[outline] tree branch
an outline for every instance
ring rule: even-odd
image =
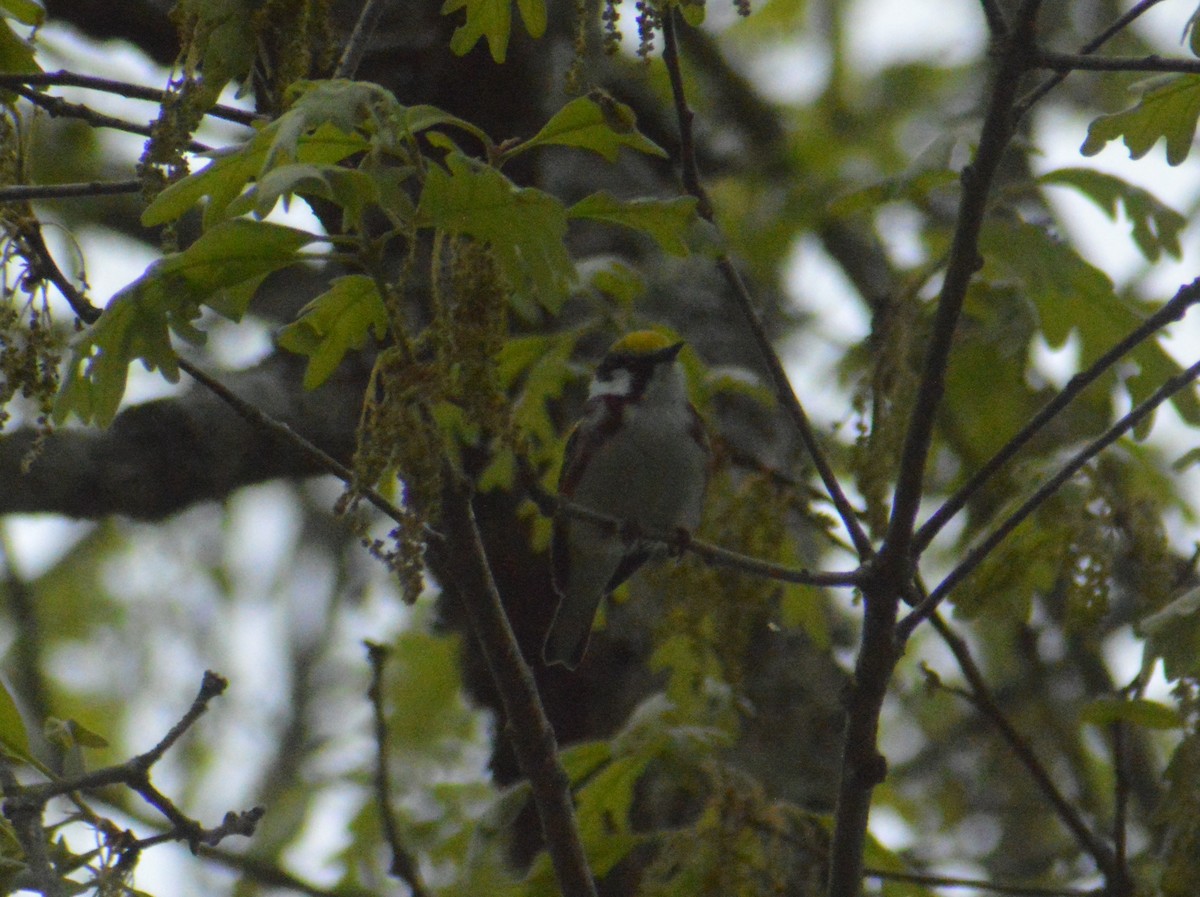
[[[83,120],[96,127],[107,127],[150,138],[153,131],[152,125],[134,123],[98,112],[84,105],[67,102],[61,98],[47,95],[33,89],[21,86],[14,86],[9,89],[34,105],[43,109],[52,116],[75,118]],[[185,147],[191,152],[198,153],[208,152],[211,148],[204,143],[194,140],[189,140]]]
[[[812,571],[802,568],[792,568],[733,551],[695,538],[685,531],[655,531],[634,527],[631,522],[603,514],[545,491],[531,473],[523,472],[523,484],[531,499],[546,518],[553,518],[560,515],[596,524],[613,533],[628,535],[642,541],[657,543],[675,554],[691,553],[712,566],[722,566],[743,571],[751,575],[782,582],[831,587],[855,587],[860,581],[859,571]]]
[[[543,709],[531,671],[524,661],[491,574],[471,505],[469,487],[448,463],[444,471],[446,485],[441,505],[440,530],[434,535],[452,556],[451,571],[505,710],[508,732],[522,770],[529,780],[550,858],[565,897],[596,897],[595,885],[583,850],[567,776],[558,759],[555,735]],[[351,471],[279,421],[275,421],[181,358],[179,364],[248,421],[288,441],[292,446],[352,487],[397,523],[408,523],[405,514],[373,490],[358,485]]]
[[[1018,526],[1086,464],[1098,454],[1149,416],[1158,406],[1200,377],[1200,361],[1181,373],[1169,379],[1151,395],[1078,453],[1053,477],[1042,485],[983,541],[970,550],[963,559],[928,596],[902,620],[897,628],[900,639],[907,639],[913,631],[947,596],[968,575]]]
[[[1200,74],[1200,59],[1162,57],[1155,54],[1141,57],[1099,57],[1090,55],[1061,53],[1039,49],[1034,58],[1035,65],[1064,73],[1075,71],[1114,71]]]
[[[913,539],[914,554],[922,553],[946,524],[963,508],[978,489],[1009,461],[1048,423],[1087,388],[1142,342],[1167,325],[1181,320],[1191,306],[1200,301],[1200,278],[1180,288],[1174,296],[1141,325],[1116,344],[1084,371],[1074,375],[1062,390],[1035,414],[1033,418],[990,459],[920,527]]]
[[[12,227],[10,231],[18,242],[21,253],[29,267],[24,282],[47,280],[56,287],[78,317],[86,323],[94,323],[102,313],[62,272],[49,250],[42,235],[41,222],[28,210],[28,214],[21,216],[19,223]]]
[[[407,884],[412,897],[430,897],[422,879],[417,861],[404,844],[400,834],[391,800],[391,786],[387,754],[387,725],[384,707],[383,686],[383,674],[388,652],[384,646],[370,642],[366,642],[371,674],[368,696],[372,709],[375,744],[375,765],[374,788],[384,835],[392,853],[389,873]]]
[[[377,26],[385,5],[385,0],[365,0],[359,16],[333,74],[334,78],[353,79],[365,54],[371,38]]]
[[[1093,53],[1106,43],[1114,36],[1126,28],[1139,17],[1163,0],[1141,0],[1107,28],[1080,48],[1079,55],[1088,55]],[[1051,75],[1019,101],[1015,107],[1015,115],[1019,119],[1038,101],[1066,79],[1071,70],[1064,70]]]
[[[838,514],[847,530],[860,558],[869,558],[875,551],[859,521],[857,513],[842,489],[803,407],[772,345],[746,286],[731,259],[722,254],[715,262],[732,291],[737,306],[751,332],[769,372],[777,401],[786,411],[806,448]],[[664,48],[663,59],[668,71],[679,129],[683,184],[686,191],[698,200],[697,213],[707,221],[715,225],[712,207],[698,173],[692,124],[694,114],[687,103],[679,60],[675,23],[677,12],[672,6],[663,17]]]
[[[207,829],[181,811],[149,782],[149,771],[206,710],[211,700],[223,693],[227,685],[223,678],[210,671],[205,673],[197,696],[186,713],[155,746],[123,763],[75,776],[32,784],[19,784],[7,762],[0,763],[0,781],[4,795],[3,812],[25,852],[32,886],[51,897],[67,893],[65,881],[52,865],[46,851],[46,835],[42,820],[47,805],[54,797],[111,785],[124,785],[139,794],[171,823],[171,830],[140,841],[131,841],[120,848],[123,855],[119,863],[131,863],[143,848],[169,840],[186,841],[195,853],[200,845],[215,846],[230,835],[252,835],[263,811],[259,807],[242,813],[227,813],[219,826]]]
[[[248,425],[219,398],[205,390],[192,390],[180,396],[151,401],[123,410],[109,429],[62,428],[45,435],[30,427],[0,435],[0,514],[48,512],[91,520],[118,513],[136,519],[157,520],[197,502],[224,498],[237,488],[271,479],[309,477],[327,472],[327,466],[297,449],[295,442],[266,428]],[[352,456],[364,379],[356,362],[344,366],[319,390],[305,392],[299,384],[303,360],[281,351],[255,367],[228,375],[226,389],[338,459]]]
[[[0,187],[0,202],[13,202],[43,199],[57,199],[126,194],[140,192],[144,186],[142,181],[135,179],[130,180],[105,182],[98,181],[44,185],[17,185]]]
[[[1101,871],[1110,879],[1116,866],[1113,851],[1091,831],[1075,807],[1058,788],[1050,771],[1043,765],[1027,739],[1008,719],[995,699],[982,672],[974,661],[967,644],[938,613],[934,612],[931,618],[932,626],[952,653],[971,691],[966,691],[937,683],[942,688],[965,699],[995,727],[1007,744],[1018,761],[1027,771],[1038,789],[1083,850],[1091,856]]]
[[[946,368],[968,286],[979,265],[978,240],[993,179],[1013,133],[1012,107],[1034,43],[1034,31],[1041,0],[1023,0],[1011,31],[1005,36],[1000,64],[996,73],[975,159],[962,173],[962,191],[950,254],[921,378],[904,443],[888,529],[880,554],[867,565],[863,582],[864,618],[853,683],[848,695],[847,718],[830,856],[829,897],[856,897],[861,893],[864,850],[873,790],[886,777],[886,762],[877,749],[879,713],[904,642],[895,636],[900,597],[911,587],[914,560],[910,549],[924,484],[925,467],[932,441],[936,415],[944,391]]]
[[[903,449],[885,545],[902,569],[910,564],[913,530],[923,492],[925,468],[932,440],[936,416],[945,388],[945,374],[957,326],[969,284],[980,265],[978,241],[995,173],[1011,139],[1014,125],[1013,107],[1021,77],[1028,67],[1035,42],[1034,29],[1041,0],[1024,0],[995,77],[993,89],[974,161],[962,171],[962,190],[952,245],[921,378]]]
[[[438,540],[450,557],[449,569],[504,707],[506,733],[514,749],[521,768],[530,783],[546,846],[564,897],[596,897],[596,887],[584,853],[566,773],[558,759],[555,734],[545,714],[532,673],[522,657],[490,569],[470,501],[469,486],[447,465]]]
[[[167,91],[115,80],[83,75],[64,70],[50,73],[0,73],[0,88],[14,89],[21,86],[67,86],[91,89],[132,99],[144,100],[160,104],[169,96]],[[222,105],[214,105],[207,110],[207,115],[249,127],[261,118],[252,112]]]

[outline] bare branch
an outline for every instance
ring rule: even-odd
[[[14,89],[20,86],[67,86],[91,89],[132,99],[144,100],[161,104],[168,97],[168,91],[61,70],[48,73],[0,73],[0,88]],[[246,126],[250,126],[261,118],[256,113],[222,105],[214,105],[205,112],[210,116]]]
[[[143,181],[135,179],[130,180],[105,182],[98,181],[44,185],[19,185],[0,187],[0,202],[31,201],[29,200],[72,198],[137,193],[144,187]]]
[[[566,772],[559,761],[554,731],[546,716],[531,671],[523,659],[491,572],[470,501],[469,486],[447,465],[438,540],[450,559],[448,566],[504,708],[505,731],[513,747],[521,769],[529,781],[542,832],[562,893],[567,897],[596,897],[596,888],[583,848]]]
[[[889,871],[867,868],[864,872],[864,877],[887,881],[902,882],[930,886],[937,888],[962,888],[1014,897],[1095,897],[1095,891],[1086,891],[1075,889],[1038,887],[992,882],[986,880],[928,874]]]
[[[859,521],[857,513],[842,489],[803,407],[790,382],[779,358],[772,345],[744,282],[732,261],[726,254],[717,258],[717,266],[731,289],[737,306],[749,328],[768,369],[777,400],[786,411],[811,457],[814,465],[860,557],[866,559],[875,552]],[[663,17],[664,47],[663,59],[668,71],[680,134],[683,187],[698,201],[697,212],[707,221],[715,224],[711,203],[699,178],[692,125],[694,114],[687,103],[679,60],[675,23],[678,12],[672,6]]]
[[[1057,474],[1040,487],[984,540],[969,551],[963,559],[929,595],[901,621],[898,627],[898,635],[904,640],[940,603],[967,576],[1018,526],[1055,493],[1076,473],[1094,457],[1149,416],[1161,404],[1200,377],[1200,361],[1168,380],[1162,386],[1074,456]]]
[[[187,842],[194,853],[202,845],[214,846],[231,835],[252,835],[263,812],[259,807],[240,813],[229,812],[215,828],[205,828],[182,812],[150,783],[149,774],[153,766],[204,713],[212,699],[223,693],[227,684],[223,678],[210,671],[205,673],[199,692],[188,711],[152,749],[123,763],[71,777],[30,784],[20,784],[6,762],[0,762],[0,783],[4,797],[3,810],[25,852],[33,885],[44,894],[54,897],[67,892],[60,873],[53,869],[46,852],[46,835],[42,820],[47,805],[54,797],[111,785],[124,785],[139,794],[168,820],[172,829],[141,841],[129,841],[121,847],[121,863],[132,863],[141,850],[148,846],[170,840]]]
[[[675,554],[691,553],[712,566],[722,566],[743,571],[751,575],[782,582],[831,587],[855,587],[861,578],[859,571],[831,572],[813,571],[785,566],[733,551],[695,538],[689,533],[681,529],[673,531],[652,531],[636,527],[632,522],[609,516],[545,491],[530,472],[525,472],[522,478],[527,492],[542,514],[549,518],[561,515],[599,525],[609,531],[642,541],[657,543]]]
[[[1034,33],[1041,0],[1022,0],[1011,31],[1004,38],[975,158],[962,174],[962,188],[954,235],[922,374],[903,447],[887,535],[879,555],[867,565],[863,581],[864,617],[852,688],[847,698],[847,716],[830,859],[829,897],[856,897],[860,895],[866,834],[874,789],[886,777],[886,762],[877,749],[880,711],[904,641],[897,638],[896,624],[901,596],[910,588],[913,571],[912,540],[937,413],[945,388],[946,369],[966,293],[979,264],[978,241],[993,180],[1013,133],[1012,107],[1034,43]]]
[[[969,687],[969,691],[951,687],[934,680],[939,687],[965,699],[996,728],[1020,764],[1024,767],[1055,813],[1075,838],[1080,847],[1090,855],[1106,876],[1111,877],[1116,865],[1113,853],[1106,844],[1091,831],[1075,807],[1059,789],[1050,771],[1040,760],[1029,741],[1009,720],[1003,712],[970,652],[968,645],[949,625],[939,613],[933,612],[931,622],[935,630],[952,653]]]
[[[371,642],[366,642],[371,675],[368,697],[372,707],[375,744],[375,764],[374,787],[385,839],[393,853],[389,873],[408,884],[412,897],[428,897],[428,892],[421,877],[417,861],[404,844],[400,834],[391,800],[391,786],[387,755],[387,725],[384,707],[383,684],[383,674],[388,652],[387,647]]]
[[[22,217],[12,232],[29,267],[25,280],[30,281],[48,280],[57,288],[80,319],[89,324],[98,320],[102,312],[67,278],[56,263],[43,238],[40,221],[30,212]]]
[[[132,123],[122,119],[100,113],[86,106],[68,102],[60,98],[47,95],[33,89],[20,86],[15,86],[10,89],[34,105],[40,107],[54,117],[65,117],[81,119],[96,127],[107,127],[150,138],[153,131],[152,125]],[[196,153],[208,152],[211,148],[204,143],[190,139],[186,145],[188,151]]]
[[[1092,54],[1143,14],[1163,0],[1142,0],[1117,19],[1114,23],[1081,47],[1079,53],[1084,56]],[[1032,90],[1015,105],[1015,115],[1019,119],[1039,100],[1064,81],[1070,72],[1070,69],[1056,72]]]
[[[1014,124],[1013,107],[1021,77],[1028,67],[1034,45],[1034,27],[1041,0],[1024,0],[1014,32],[1010,35],[1001,66],[994,76],[994,85],[975,158],[962,173],[962,190],[952,245],[924,365],[904,445],[886,541],[896,564],[909,564],[913,530],[923,490],[925,469],[937,413],[944,391],[947,363],[968,287],[979,266],[978,241],[994,176],[1011,138]]]
[[[353,78],[361,62],[371,38],[377,26],[385,4],[385,0],[366,0],[333,74],[333,78]]]
[[[1162,57],[1155,54],[1141,57],[1100,57],[1088,55],[1060,53],[1042,50],[1035,55],[1035,64],[1040,67],[1049,68],[1061,73],[1069,73],[1073,71],[1114,71],[1200,74],[1200,59],[1190,58]]]
[[[920,527],[913,540],[914,553],[919,554],[928,546],[944,526],[963,508],[978,489],[1006,464],[1049,422],[1088,387],[1142,342],[1166,326],[1182,319],[1191,306],[1200,301],[1200,278],[1180,288],[1174,296],[1142,324],[1095,361],[1088,369],[1074,375],[1064,388],[1049,402]]]

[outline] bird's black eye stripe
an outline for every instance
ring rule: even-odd
[[[649,371],[657,364],[673,361],[678,355],[684,344],[678,343],[655,352],[647,354],[619,353],[609,355],[601,362],[596,371],[596,378],[602,380],[610,380],[614,370],[623,368],[634,372]]]

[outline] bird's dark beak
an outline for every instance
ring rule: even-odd
[[[654,354],[654,359],[655,363],[674,361],[686,344],[682,341],[667,347]]]

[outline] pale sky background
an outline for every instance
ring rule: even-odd
[[[145,711],[154,717],[134,720],[130,731],[161,732],[175,720],[198,685],[200,670],[213,665],[236,683],[221,705],[232,707],[205,720],[238,719],[237,708],[278,706],[284,685],[275,674],[282,657],[275,634],[306,624],[305,602],[322,591],[322,583],[312,583],[310,595],[299,588],[283,602],[268,590],[279,565],[292,564],[297,534],[293,492],[268,484],[235,494],[224,511],[211,506],[186,511],[179,527],[143,526],[132,550],[113,565],[112,577],[134,606],[153,614],[176,613],[190,625],[221,625],[234,639],[223,659],[178,656],[165,647],[159,693],[186,697]],[[796,247],[788,275],[797,304],[813,314],[813,325],[782,346],[791,376],[812,417],[826,429],[846,424],[847,397],[834,387],[831,371],[844,346],[861,338],[869,325],[843,276],[812,240]],[[957,61],[975,55],[985,39],[977,3],[968,0],[857,0],[847,21],[854,64],[877,69],[900,60]],[[1088,161],[1078,155],[1088,121],[1041,114],[1034,119],[1042,170],[1085,163],[1139,184],[1191,218],[1200,200],[1200,168],[1193,157],[1177,169],[1166,165],[1162,143],[1136,163],[1119,142]],[[1142,274],[1145,262],[1128,239],[1128,223],[1112,221],[1072,191],[1058,190],[1053,196],[1088,259],[1122,284]],[[801,103],[815,95],[828,71],[828,53],[818,43],[782,42],[757,63],[752,74],[772,99]],[[42,31],[43,47],[61,47],[60,57],[44,59],[45,68],[72,68],[160,87],[167,76],[121,45],[85,46],[59,28]],[[9,519],[3,524],[22,575],[35,576],[93,525],[42,515]],[[138,276],[155,257],[143,245],[97,232],[75,233],[92,263],[87,275],[97,297],[107,297]],[[378,594],[347,621],[345,665],[361,666],[360,639],[384,639],[404,624],[405,612],[374,582]],[[225,551],[241,595],[261,596],[239,603],[232,621],[216,616],[211,591],[189,567],[192,558]],[[177,893],[179,881],[196,877],[198,866],[185,852],[156,849],[147,853],[138,874],[138,885],[154,893]],[[1164,300],[1200,272],[1200,240],[1194,223],[1181,236],[1186,258],[1156,263],[1150,296]],[[269,350],[269,334],[224,327],[212,334],[213,345],[224,361],[247,364]],[[1160,41],[1164,53],[1180,53],[1178,28],[1194,3],[1167,2],[1147,14],[1137,26]],[[318,883],[331,883],[319,861],[340,834],[313,828],[307,841],[293,852],[302,872]],[[1159,412],[1152,438],[1178,455],[1195,445],[1196,435],[1165,408]],[[149,118],[154,108],[94,92],[60,89],[55,92],[113,114]],[[99,667],[114,652],[81,649],[55,663],[75,677],[105,679],[120,672]],[[1166,345],[1182,364],[1192,364],[1200,338],[1200,309],[1171,330]],[[1113,639],[1111,657],[1119,679],[1130,677],[1140,661],[1131,633]],[[175,388],[134,365],[129,400],[134,402],[171,392]],[[204,797],[205,811],[218,818],[249,782],[223,781]],[[900,820],[877,813],[873,831],[890,846],[904,846],[913,835]],[[261,736],[225,725],[224,742],[249,759],[262,753]],[[1071,371],[1073,347],[1038,353],[1039,367],[1062,381]],[[141,153],[141,137],[104,131],[104,143],[133,161]],[[907,741],[904,720],[894,711],[884,721],[891,748],[902,755]],[[894,246],[911,242],[911,222],[902,213],[886,215]],[[1185,546],[1200,537],[1197,526],[1175,518],[1169,522],[1175,540]],[[333,793],[329,799],[335,820],[353,811],[354,795]],[[1181,489],[1200,496],[1200,472],[1193,468],[1180,476]],[[216,144],[241,131],[230,125],[199,135]],[[314,226],[296,202],[290,220],[302,226]],[[169,793],[172,785],[169,762],[156,777]],[[183,604],[171,611],[160,607],[164,593]],[[932,648],[928,658],[935,669],[944,662]],[[222,535],[219,524],[227,514],[232,532]],[[184,541],[181,532],[214,534]],[[943,871],[971,874],[972,869],[950,866]]]

